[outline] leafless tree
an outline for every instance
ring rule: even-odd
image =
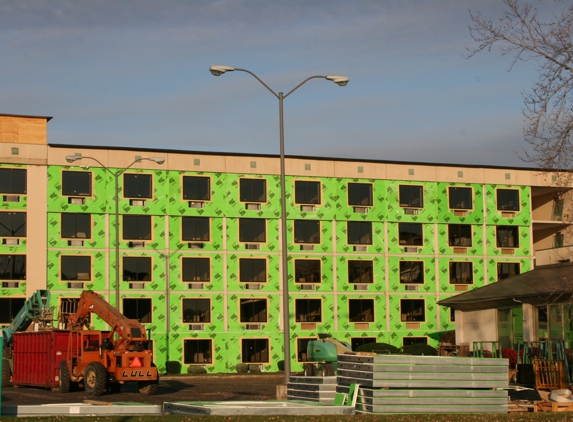
[[[573,118],[573,5],[554,0],[554,12],[543,22],[538,9],[519,0],[502,0],[506,7],[499,20],[494,21],[478,12],[470,12],[472,24],[469,28],[471,36],[479,45],[468,48],[469,58],[482,51],[491,51],[494,44],[499,45],[502,55],[512,56],[510,71],[518,61],[533,61],[537,64],[538,78],[529,92],[523,93],[525,124],[524,130],[525,140],[531,146],[522,153],[522,159],[548,171],[573,169],[573,147],[572,142]]]

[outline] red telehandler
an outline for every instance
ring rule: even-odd
[[[73,383],[82,383],[87,393],[94,396],[102,395],[108,391],[118,393],[125,382],[137,382],[140,394],[151,395],[156,393],[158,382],[157,369],[152,360],[152,351],[146,349],[147,340],[145,328],[136,320],[127,318],[113,307],[100,295],[92,291],[85,291],[81,294],[76,313],[69,316],[68,325],[70,332],[67,359],[60,362],[59,371],[60,392],[70,392]],[[111,327],[111,331],[107,332],[87,329],[90,314],[96,315]]]

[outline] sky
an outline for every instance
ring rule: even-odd
[[[466,47],[476,46],[469,33],[470,11],[497,18],[502,15],[502,0],[282,0],[49,0],[0,0],[0,114],[53,116],[48,125],[48,143],[53,144],[235,153],[279,154],[279,100],[249,73],[234,71],[215,78],[209,71],[210,65],[223,65],[250,70],[277,92],[287,93],[310,76],[345,75],[351,80],[344,88],[324,79],[311,79],[284,100],[285,151],[287,155],[494,166],[532,167],[520,158],[527,145],[523,139],[523,93],[531,88],[537,76],[534,62],[520,62],[509,72],[511,60],[495,49],[468,59]],[[555,8],[555,3],[534,1],[537,8]]]

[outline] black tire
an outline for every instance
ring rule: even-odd
[[[71,386],[72,384],[71,380],[68,366],[67,361],[61,361],[59,365],[59,393],[69,393],[71,390]]]
[[[99,396],[103,394],[107,391],[108,379],[108,373],[106,368],[99,362],[91,362],[87,367],[85,371],[84,378],[84,383],[85,391],[90,395],[95,396]]]
[[[316,376],[317,374],[316,366],[314,364],[310,363],[306,363],[304,366],[304,376]]]
[[[109,392],[113,394],[117,394],[121,392],[122,386],[122,384],[117,382],[110,382],[109,385]]]
[[[11,381],[11,371],[9,361],[8,359],[2,359],[2,378],[1,383],[2,387],[6,387],[10,385]]]
[[[328,363],[327,364],[323,364],[321,368],[321,375],[324,377],[330,376],[334,376],[334,369],[332,365]]]
[[[138,384],[139,393],[143,395],[155,395],[157,391],[158,385],[158,381],[139,381]]]

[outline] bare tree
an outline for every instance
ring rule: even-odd
[[[482,51],[490,51],[495,44],[499,45],[502,55],[512,55],[510,71],[518,61],[535,61],[538,72],[538,79],[529,92],[523,94],[525,123],[524,132],[526,142],[530,145],[521,158],[547,171],[573,169],[573,147],[572,143],[573,117],[573,5],[566,5],[559,1],[555,1],[555,9],[547,22],[542,22],[538,10],[530,5],[519,0],[503,0],[506,6],[501,18],[495,23],[490,18],[479,13],[470,13],[473,24],[469,28],[472,38],[478,43],[478,47],[468,48],[469,58]]]

